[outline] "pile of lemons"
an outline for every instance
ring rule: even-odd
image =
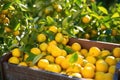
[[[26,59],[30,56],[26,53],[22,52],[19,48],[15,48],[11,51],[12,55],[13,56],[9,58],[8,62],[11,63],[16,64],[20,66],[24,66],[29,67],[32,69],[40,69],[52,72],[63,74],[65,74],[69,76],[74,76],[80,78],[84,78],[94,80],[113,80],[113,76],[115,72],[116,64],[120,59],[120,47],[117,47],[112,50],[113,51],[105,50],[106,49],[101,50],[97,47],[94,46],[89,49],[90,50],[83,48],[82,47],[79,43],[76,42],[71,45],[67,45],[67,44],[69,41],[69,37],[59,32],[56,26],[50,26],[48,30],[56,34],[54,40],[47,42],[46,41],[48,37],[45,34],[41,33],[37,35],[38,47],[34,47],[30,49],[30,52],[36,56],[42,54],[43,56],[34,64],[33,65],[32,61],[26,61]],[[73,58],[77,58],[76,61],[72,62],[70,61],[72,60],[76,60]],[[77,55],[77,57],[74,56],[75,52]],[[60,46],[61,45],[63,46]],[[68,49],[65,49],[66,48]],[[73,51],[70,51],[71,50]]]

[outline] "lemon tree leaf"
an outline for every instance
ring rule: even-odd
[[[65,51],[69,54],[69,53],[73,53],[74,51],[70,48],[68,46],[64,46]]]
[[[78,55],[75,51],[75,53],[73,53],[69,61],[71,62],[69,63],[73,63],[76,62],[78,59]]]
[[[33,63],[34,64],[36,64],[40,58],[41,58],[45,55],[42,54],[37,55],[35,58],[34,56]]]
[[[101,6],[99,6],[98,9],[103,12],[103,13],[108,14],[108,13],[107,9]]]
[[[9,2],[5,4],[4,5],[2,9],[4,10],[9,8],[12,4],[12,2]]]
[[[120,17],[119,13],[117,12],[113,14],[111,18],[113,18]]]

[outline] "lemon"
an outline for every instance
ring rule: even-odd
[[[89,66],[87,67],[92,67],[95,71],[95,65],[91,63],[87,62],[84,67]]]
[[[49,61],[46,59],[40,59],[37,64],[38,67],[42,69],[44,69],[49,65]]]
[[[22,66],[28,66],[26,62],[21,62],[17,65]]]
[[[70,66],[66,69],[67,74],[68,73],[71,73],[69,72],[74,73],[80,73],[81,71],[81,65],[79,64],[74,64]]]
[[[116,67],[117,66],[113,65],[111,67],[110,65],[108,72],[114,74],[115,72]]]
[[[61,56],[66,56],[67,54],[68,53],[64,50],[60,50],[62,51]]]
[[[80,44],[75,42],[75,44],[74,42],[71,46],[72,49],[76,51],[80,51],[81,49],[81,45]]]
[[[56,60],[55,59],[52,55],[48,55],[44,58],[46,59],[50,62],[52,63]]]
[[[58,73],[61,71],[61,67],[59,65],[55,64],[49,64],[45,69],[45,70]]]
[[[89,63],[95,64],[96,62],[96,58],[93,56],[87,56],[86,59]]]
[[[12,31],[9,27],[5,27],[5,32],[11,32]]]
[[[39,47],[41,51],[46,51],[48,46],[48,44],[44,42],[40,44]]]
[[[78,78],[82,78],[82,75],[79,73],[71,73],[70,76],[77,77]]]
[[[91,47],[89,50],[89,55],[92,56],[98,57],[100,54],[101,50],[97,47]]]
[[[10,63],[15,64],[19,64],[20,61],[19,60],[17,57],[10,57],[8,61]]]
[[[81,65],[83,65],[83,61],[84,57],[80,55],[78,55],[78,58],[76,62],[77,63]]]
[[[109,73],[105,73],[104,76],[104,80],[113,80],[113,74]]]
[[[35,47],[33,48],[31,48],[30,52],[36,55],[39,55],[41,52],[39,48]]]
[[[63,69],[67,69],[70,65],[70,63],[68,59],[66,59],[62,61],[61,66]]]
[[[112,65],[116,65],[116,61],[117,62],[114,56],[107,56],[105,59],[106,63],[107,63],[111,66]]]
[[[95,75],[95,80],[104,80],[104,74],[106,73],[102,72],[96,72]]]
[[[88,54],[88,50],[86,49],[81,49],[80,52],[85,58]]]
[[[21,56],[21,52],[19,48],[16,48],[12,50],[12,56],[16,57],[20,57]]]
[[[62,33],[57,33],[55,37],[56,42],[61,43],[62,42],[64,38]]]
[[[83,17],[82,20],[83,23],[88,24],[90,21],[90,17],[87,15]]]
[[[62,50],[56,46],[55,48],[52,48],[51,55],[55,57],[60,56],[61,56],[62,52]]]
[[[113,49],[113,56],[117,57],[115,58],[120,58],[120,47],[117,47]]]
[[[59,56],[55,58],[55,63],[60,65],[65,59],[65,57],[63,56]]]
[[[107,72],[108,70],[108,65],[104,60],[100,59],[96,61],[96,71]]]
[[[38,66],[34,65],[35,66],[31,66],[30,68],[35,69],[39,69]]]
[[[26,61],[26,59],[30,56],[28,54],[24,54],[24,61]]]
[[[69,37],[68,36],[64,36],[62,43],[62,44],[66,45],[68,43],[69,39]]]
[[[20,35],[20,31],[18,30],[17,30],[12,33],[16,36],[19,36]]]
[[[54,40],[53,40],[49,42],[48,45],[57,45],[57,42]]]
[[[39,42],[43,42],[46,41],[47,37],[46,39],[46,35],[41,33],[41,35],[40,33],[37,37],[37,41]]]
[[[49,29],[49,31],[51,31],[55,33],[57,33],[57,27],[55,26],[50,26]]]
[[[90,79],[94,78],[95,73],[93,68],[91,67],[85,66],[87,67],[84,67],[81,71],[81,75],[82,73],[83,78],[90,78]]]
[[[101,52],[101,56],[104,57],[108,56],[109,54],[110,56],[110,51],[108,50],[102,50]]]

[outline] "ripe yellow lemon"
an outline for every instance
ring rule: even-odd
[[[17,65],[22,66],[28,66],[26,62],[21,62]]]
[[[30,52],[36,55],[39,55],[41,52],[39,48],[35,47],[33,48],[31,48]]]
[[[64,36],[62,43],[62,44],[66,45],[68,43],[69,39],[69,37],[68,36]]]
[[[72,73],[68,76],[78,77],[76,78],[82,78],[82,75],[79,73]]]
[[[82,18],[82,22],[86,24],[88,24],[90,21],[90,17],[89,16],[85,16]]]
[[[106,73],[102,72],[96,72],[95,75],[95,80],[104,80],[104,74]]]
[[[19,64],[20,61],[19,60],[17,57],[10,57],[8,61],[10,63],[15,64]]]
[[[66,69],[67,74],[68,73],[80,73],[81,72],[81,68],[82,68],[80,64],[74,64],[70,66]]]
[[[28,54],[24,54],[24,61],[26,61],[26,59],[30,56]]]
[[[42,69],[44,69],[49,65],[49,61],[46,59],[40,59],[37,64],[38,67]]]
[[[63,69],[67,69],[70,65],[70,63],[68,59],[64,59],[66,60],[63,60],[62,64],[61,62],[61,66]]]
[[[39,69],[38,66],[34,65],[35,66],[31,66],[30,68],[35,69]]]
[[[60,65],[65,59],[65,57],[63,56],[59,56],[55,58],[55,63]]]
[[[48,46],[48,44],[44,42],[40,44],[39,47],[41,51],[46,51]]]
[[[108,72],[114,74],[115,72],[116,67],[117,66],[113,65],[111,67],[110,65]]]
[[[9,27],[5,27],[5,32],[11,32],[12,31]]]
[[[120,58],[120,47],[117,47],[113,49],[113,56],[117,57],[115,58]]]
[[[80,51],[81,49],[81,45],[80,44],[75,42],[75,44],[74,42],[71,46],[72,49],[76,51]]]
[[[111,73],[105,73],[104,76],[104,80],[113,80],[113,74]]]
[[[86,49],[81,49],[80,52],[85,58],[88,54],[88,50]]]
[[[20,57],[21,56],[21,52],[19,48],[16,48],[12,50],[12,56],[16,57]]]
[[[91,63],[87,62],[84,67],[89,66],[87,67],[92,67],[95,71],[95,65]]]
[[[57,27],[55,26],[50,26],[49,29],[49,31],[51,31],[55,33],[57,33]]]
[[[84,67],[81,71],[83,78],[92,78],[90,79],[94,78],[95,73],[93,68],[91,67],[87,67],[89,66],[85,67]]]
[[[39,42],[43,42],[46,41],[47,37],[46,39],[46,35],[41,33],[41,35],[40,33],[37,37],[37,41]]]
[[[18,30],[17,30],[12,33],[16,36],[19,36],[20,35],[20,31]]]
[[[96,62],[96,58],[93,56],[87,56],[86,59],[89,63],[95,64]]]
[[[54,63],[55,59],[52,55],[48,55],[44,58],[47,59],[49,62]]]
[[[105,59],[106,63],[107,63],[111,66],[112,65],[116,65],[116,61],[117,62],[114,56],[107,56]]]
[[[89,55],[97,57],[100,55],[101,50],[97,47],[91,47],[89,50]]]
[[[61,43],[62,42],[64,38],[62,33],[57,33],[55,37],[56,42]]]
[[[54,40],[53,40],[49,42],[48,45],[57,45],[57,42]]]
[[[62,52],[62,50],[60,48],[56,47],[52,49],[51,54],[51,55],[55,57],[60,56],[61,56]]]
[[[61,67],[59,65],[55,64],[49,64],[45,69],[45,70],[58,73],[61,71]]]
[[[64,49],[60,51],[62,51],[61,57],[62,56],[66,56],[67,54],[67,53]]]
[[[107,72],[108,70],[108,65],[104,60],[100,59],[96,61],[96,71]]]
[[[110,55],[110,51],[108,50],[102,50],[101,53],[101,57],[105,57],[109,55]]]

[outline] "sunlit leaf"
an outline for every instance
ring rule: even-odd
[[[36,56],[33,60],[33,64],[36,64],[40,58],[41,59],[44,55],[42,54],[40,54]]]
[[[119,13],[117,12],[113,14],[111,18],[113,18],[120,17]]]
[[[77,53],[73,53],[69,61],[71,62],[69,63],[73,63],[77,61],[78,59],[78,54]]]
[[[15,31],[19,29],[20,25],[20,23],[18,23],[15,28],[14,31],[15,29]]]
[[[101,6],[99,6],[98,9],[103,12],[103,13],[108,14],[108,13],[107,9]]]

